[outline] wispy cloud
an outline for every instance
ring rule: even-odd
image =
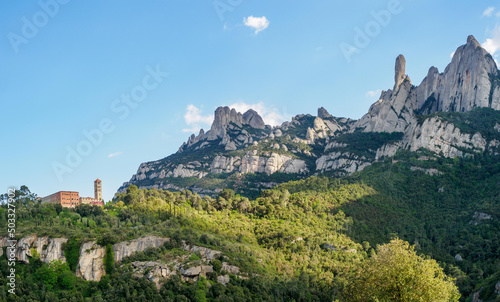
[[[267,106],[262,102],[251,104],[242,101],[231,104],[227,107],[233,108],[237,111],[243,113],[250,109],[255,110],[263,119],[265,123],[270,125],[275,126],[279,125],[289,118],[286,114],[281,112],[276,108],[271,106]]]
[[[485,9],[482,15],[482,16],[491,17],[495,9],[495,7],[487,7],[489,8]]]
[[[210,126],[214,118],[214,116],[209,114],[210,115],[202,115],[201,109],[200,109],[192,104],[189,104],[186,109],[186,112],[184,116],[185,123],[189,126],[191,127],[183,129],[181,130],[184,132],[196,132],[200,130],[202,128],[201,125],[206,125]]]
[[[116,153],[111,153],[106,156],[109,158],[115,157],[121,154],[123,153],[121,152],[114,152]]]
[[[500,49],[500,26],[497,25],[491,32],[491,38],[486,39],[486,40],[482,45],[482,47],[490,53],[495,59],[496,64],[499,65],[498,60],[498,53],[497,53]]]
[[[270,22],[269,22],[265,16],[261,17],[257,17],[249,16],[248,18],[244,18],[244,25],[251,28],[255,29],[255,34],[257,34],[261,31],[262,31],[268,28]]]
[[[366,95],[366,97],[372,98],[377,97],[379,96],[382,90],[381,89],[377,89],[372,91],[367,91],[365,95]]]

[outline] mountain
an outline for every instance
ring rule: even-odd
[[[431,67],[420,85],[414,86],[405,72],[406,60],[402,54],[397,57],[395,65],[395,83],[393,88],[382,92],[378,101],[371,106],[367,114],[358,120],[331,116],[325,108],[319,108],[317,116],[308,115],[298,115],[279,126],[273,127],[265,124],[261,116],[254,109],[241,114],[227,107],[220,107],[215,110],[214,121],[209,131],[193,135],[179,148],[178,152],[160,160],[141,164],[136,174],[119,188],[118,192],[124,192],[131,183],[141,188],[152,188],[174,190],[189,190],[204,195],[215,195],[224,188],[234,188],[237,192],[255,197],[260,190],[272,187],[279,183],[315,175],[343,176],[362,170],[373,163],[395,155],[400,150],[416,151],[427,150],[432,154],[445,157],[461,157],[482,153],[498,154],[500,143],[500,122],[498,112],[500,108],[500,72],[490,54],[484,50],[473,36],[468,36],[466,44],[457,48],[451,62],[441,74],[436,67]]]

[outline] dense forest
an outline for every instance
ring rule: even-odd
[[[17,238],[30,235],[71,238],[63,247],[67,262],[42,263],[35,253],[28,264],[17,264],[16,296],[7,292],[8,265],[5,250],[0,260],[0,301],[470,301],[474,292],[484,301],[499,301],[495,286],[500,280],[500,163],[497,158],[488,155],[464,158],[447,159],[423,152],[400,152],[393,158],[374,164],[362,171],[343,178],[333,178],[326,175],[286,183],[262,192],[256,199],[235,194],[232,189],[225,189],[215,198],[207,196],[202,197],[189,191],[178,192],[139,189],[131,185],[125,193],[118,194],[104,209],[83,205],[71,210],[57,205],[36,203],[36,196],[25,185],[16,191]],[[182,241],[222,251],[221,258],[211,262],[214,272],[195,282],[185,282],[178,276],[171,277],[157,290],[153,283],[135,276],[130,265],[132,261],[168,261],[186,252],[179,248]],[[164,246],[137,253],[118,264],[106,260],[106,275],[98,282],[86,281],[74,275],[81,244],[93,238],[103,247],[145,235],[156,235],[171,238]],[[227,285],[216,283],[222,261],[238,266],[246,277],[232,275]],[[7,236],[7,212],[4,204],[0,209],[0,236]],[[7,195],[1,197],[5,203]]]

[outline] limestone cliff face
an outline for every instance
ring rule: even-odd
[[[169,239],[155,236],[148,236],[124,242],[116,243],[118,244],[113,245],[113,251],[115,263],[121,262],[124,257],[127,257],[139,251],[143,251],[151,247],[156,248],[162,246]]]
[[[105,270],[103,260],[105,256],[105,247],[98,245],[94,240],[81,245],[79,260],[76,270],[76,275],[86,280],[99,281],[105,273]],[[130,256],[137,252],[146,250],[148,248],[156,248],[161,246],[169,239],[167,238],[152,236],[148,236],[139,238],[124,242],[122,242],[112,245],[115,263],[118,263],[122,261],[124,257]]]
[[[52,261],[55,260],[60,260],[64,262],[66,261],[63,250],[63,244],[67,242],[68,238],[49,238],[48,240],[48,244],[45,250],[43,250],[43,245],[42,247],[42,251],[40,252],[39,253],[41,261],[42,261],[48,264]]]
[[[438,154],[442,153],[445,157],[463,157],[465,148],[471,151],[468,153],[483,152],[486,148],[487,142],[480,133],[470,134],[462,133],[459,128],[453,124],[445,122],[436,117],[425,120],[422,124],[414,124],[408,129],[408,133],[403,140],[402,147],[411,151],[415,151],[421,148],[425,148]]]
[[[59,238],[39,237],[35,235],[31,235],[26,237],[21,238],[17,243],[16,258],[21,262],[29,263],[29,258],[33,257],[33,251],[37,250],[36,251],[39,256],[41,261],[48,264],[54,260],[60,260],[64,262],[66,261],[63,250],[63,244],[69,239],[65,238]]]
[[[415,109],[414,104],[416,100],[416,95],[412,85],[409,81],[403,81],[393,90],[383,91],[379,100],[370,107],[369,112],[356,122],[355,126],[351,131],[358,129],[361,129],[366,132],[404,132],[407,126],[411,123],[415,121],[414,111]]]
[[[105,248],[96,244],[95,240],[89,242],[83,243],[80,249],[80,256],[78,264],[76,270],[76,276],[80,277],[88,281],[100,281],[102,276],[105,275],[105,269],[104,265],[103,260],[105,256]]]
[[[365,157],[360,157],[354,154],[337,152],[333,152],[322,156],[316,161],[316,169],[318,172],[333,171],[338,171],[336,174],[340,176],[353,173],[357,171],[360,171],[371,164]]]
[[[296,173],[303,174],[308,172],[308,168],[303,160],[295,159],[290,156],[271,152],[259,152],[256,150],[252,151],[248,151],[243,157],[234,157],[216,156],[211,165],[211,173],[230,173],[234,171],[238,171],[242,173],[264,173],[268,175],[278,172],[289,173]]]
[[[387,144],[377,150],[376,160],[386,157],[391,157],[399,150],[403,149],[412,151],[416,151],[422,148],[432,151],[439,155],[450,158],[457,157],[462,157],[468,154],[481,153],[487,150],[491,153],[495,153],[498,146],[498,141],[494,140],[487,141],[480,133],[463,133],[457,126],[452,123],[447,122],[435,116],[424,120],[422,123],[414,123],[409,126],[403,138],[400,142]]]

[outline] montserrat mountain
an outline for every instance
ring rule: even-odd
[[[181,190],[188,189],[201,194],[213,195],[227,187],[246,192],[269,188],[281,182],[321,174],[332,176],[340,176],[360,171],[374,162],[393,156],[399,151],[405,150],[446,157],[461,157],[485,152],[496,155],[500,154],[500,73],[493,58],[476,40],[473,36],[469,36],[466,44],[456,50],[451,62],[441,74],[436,67],[431,67],[420,85],[414,86],[406,72],[406,60],[402,54],[396,57],[394,87],[381,93],[379,100],[372,105],[367,113],[358,120],[333,116],[323,107],[318,109],[317,117],[307,114],[298,115],[278,126],[272,127],[265,124],[261,116],[253,110],[242,113],[228,107],[220,107],[215,110],[214,121],[210,130],[192,136],[179,148],[178,152],[160,160],[141,164],[136,174],[118,190],[122,193],[131,184],[144,188]]]

